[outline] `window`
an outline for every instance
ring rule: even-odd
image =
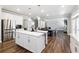
[[[79,35],[79,15],[76,20],[76,34]]]
[[[75,16],[77,17],[73,18],[71,22],[72,32],[73,35],[79,35],[79,16]]]

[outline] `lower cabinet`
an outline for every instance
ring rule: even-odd
[[[79,53],[79,43],[75,38],[71,37],[70,40],[70,48],[72,53]]]
[[[38,53],[37,52],[39,53],[42,52],[42,51],[45,47],[45,37],[44,36],[40,36],[38,37],[25,34],[21,33],[16,33],[16,41],[15,39],[16,43],[17,44],[32,52]]]

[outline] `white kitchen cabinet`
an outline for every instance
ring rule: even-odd
[[[45,37],[43,35],[39,36],[34,36],[22,33],[16,32],[16,41],[15,39],[16,43],[17,44],[32,52],[36,52],[34,53],[39,52],[37,53],[41,52],[42,52],[42,51],[45,47]]]
[[[70,48],[72,53],[79,53],[79,41],[78,41],[73,37],[71,37],[70,40]]]
[[[21,38],[23,38],[21,34],[20,33],[16,33],[16,42],[17,44],[21,44],[21,46],[24,46],[24,42],[22,41],[25,41]]]
[[[29,45],[28,42],[29,44],[28,40],[29,40],[27,35],[20,33],[16,33],[16,40],[15,40],[17,44],[25,48],[29,48]]]
[[[48,44],[48,31],[38,30],[37,31],[37,32],[44,33],[45,37],[45,44]]]
[[[37,41],[36,43],[37,39],[35,37],[31,36],[27,37],[30,39],[28,39],[29,47],[30,47],[29,50],[33,52],[37,51],[36,50],[36,45]]]

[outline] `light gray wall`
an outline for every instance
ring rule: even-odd
[[[27,19],[23,19],[23,28],[28,28],[28,20]]]
[[[56,30],[54,29],[60,30],[64,30],[64,25],[65,27],[64,22],[64,18],[57,18],[55,19],[48,19],[46,20],[47,24],[47,27],[51,27],[52,30]]]
[[[24,15],[23,20],[24,18],[23,25],[26,29],[27,27],[28,29],[29,23],[28,19],[31,18],[35,24],[35,21],[36,22],[35,26],[36,24],[36,28],[38,26],[40,28],[45,28],[45,23],[44,19],[40,18],[41,19],[36,18],[32,19],[31,17],[25,16]],[[39,21],[36,21],[37,19]],[[31,26],[31,23],[30,24]]]

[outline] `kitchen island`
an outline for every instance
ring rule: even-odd
[[[30,51],[35,53],[39,53],[42,52],[42,51],[45,47],[45,37],[44,33],[34,32],[29,31],[21,29],[17,30],[16,31],[16,39],[15,40],[16,44],[17,44],[26,49]]]

